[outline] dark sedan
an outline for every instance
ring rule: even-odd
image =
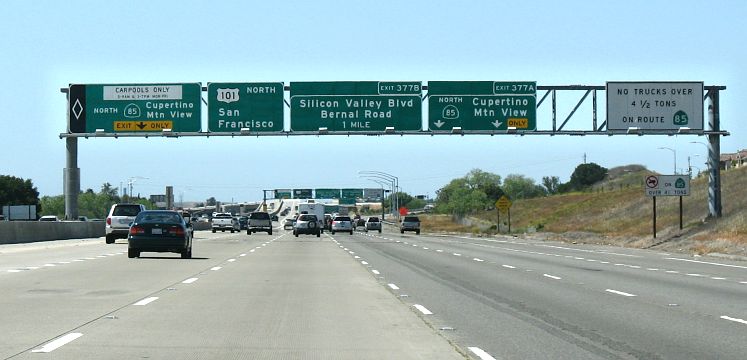
[[[147,210],[139,213],[130,227],[128,238],[128,257],[131,258],[139,257],[141,252],[172,252],[181,254],[181,258],[188,259],[192,257],[192,236],[186,223],[180,213],[175,211],[155,210]]]

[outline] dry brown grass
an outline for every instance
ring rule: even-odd
[[[565,194],[542,198],[514,201],[511,209],[512,231],[523,232],[530,228],[553,233],[586,232],[612,238],[636,237],[646,239],[652,237],[652,199],[644,195],[642,186],[611,186],[588,192]],[[708,178],[702,177],[691,180],[691,195],[683,198],[683,222],[686,234],[695,234],[692,240],[702,240],[690,248],[699,253],[730,252],[730,247],[747,248],[747,187],[747,167],[722,172],[722,218],[704,221],[708,214]],[[679,234],[679,197],[657,197],[657,233],[661,235]],[[424,226],[431,230],[475,232],[473,228],[455,224],[449,216],[424,217]],[[474,216],[496,224],[496,213],[494,209]],[[619,243],[623,246],[647,246],[651,241]],[[501,222],[508,220],[506,214],[501,214]],[[643,178],[645,172],[637,175]]]

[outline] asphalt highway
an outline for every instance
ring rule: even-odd
[[[0,246],[0,359],[80,359],[85,358],[224,359],[604,359],[744,359],[747,347],[747,263],[702,257],[697,258],[654,251],[534,241],[512,237],[479,238],[393,232],[388,226],[383,233],[362,233],[296,237],[279,229],[271,236],[263,234],[197,232],[192,259],[183,261],[177,254],[144,253],[142,258],[127,259],[125,240],[107,246],[101,238]]]

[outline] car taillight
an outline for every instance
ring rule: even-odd
[[[129,230],[129,234],[132,235],[144,234],[145,233],[145,229],[143,227],[139,226],[131,226]]]
[[[178,226],[172,226],[169,231],[172,234],[178,236],[184,236],[185,233],[183,228]]]
[[[106,222],[107,225],[111,225],[112,222],[111,217],[107,217]]]

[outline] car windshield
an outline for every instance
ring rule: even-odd
[[[171,212],[146,211],[139,213],[135,220],[136,223],[156,223],[179,224],[183,222],[182,218],[179,214]]]
[[[141,211],[141,207],[138,205],[116,205],[112,214],[114,216],[136,216]]]
[[[403,221],[406,222],[420,222],[419,218],[418,217],[414,217],[409,216],[405,217]]]
[[[371,217],[367,219],[369,220],[367,221],[372,222],[379,222],[379,218],[377,217]]]
[[[269,214],[265,212],[254,212],[256,213],[251,213],[249,217],[250,219],[261,220],[265,220],[270,218]]]

